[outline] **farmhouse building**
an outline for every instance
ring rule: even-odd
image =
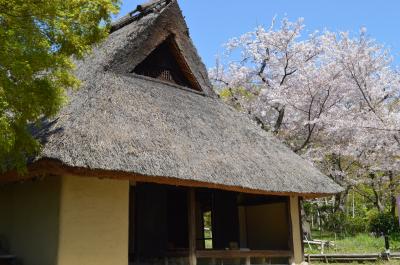
[[[2,252],[15,256],[21,265],[106,265],[189,264],[300,264],[303,260],[302,236],[299,204],[302,199],[326,196],[342,191],[340,187],[242,114],[220,101],[212,89],[206,70],[189,36],[189,31],[176,0],[159,0],[138,6],[136,10],[113,24],[108,38],[83,60],[77,62],[77,74],[82,83],[82,88],[69,94],[69,102],[56,118],[44,120],[42,126],[33,132],[43,145],[42,152],[28,165],[28,174],[23,176],[10,172],[0,175],[0,241]]]

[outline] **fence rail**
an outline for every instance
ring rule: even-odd
[[[310,263],[313,261],[322,261],[327,263],[330,262],[335,262],[339,261],[344,262],[355,262],[372,261],[372,262],[376,261],[381,260],[400,259],[400,253],[369,253],[367,254],[306,254],[305,256],[305,260]]]

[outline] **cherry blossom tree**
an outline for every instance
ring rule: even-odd
[[[398,72],[392,65],[392,59],[388,50],[378,43],[367,36],[365,29],[362,29],[359,38],[350,38],[348,33],[341,33],[339,37],[332,33],[326,33],[324,37],[325,47],[331,47],[327,51],[328,56],[339,64],[343,70],[343,77],[348,87],[343,109],[346,119],[334,121],[337,125],[333,133],[337,135],[339,131],[352,131],[352,137],[344,151],[351,155],[358,155],[361,162],[362,160],[363,180],[372,188],[374,196],[373,202],[380,211],[384,211],[382,200],[385,195],[390,196],[393,214],[394,212],[396,187],[400,181],[395,175],[400,173],[400,118],[399,114],[400,84],[400,76]]]
[[[232,39],[227,45],[228,54],[240,49],[241,55],[240,60],[218,65],[209,71],[211,78],[219,88],[228,88],[231,93],[231,99],[237,101],[265,128],[277,134],[298,152],[306,148],[312,141],[313,136],[319,132],[321,128],[319,120],[328,115],[330,111],[341,99],[340,69],[337,65],[325,60],[321,38],[315,34],[310,35],[306,40],[299,40],[304,26],[301,19],[294,23],[284,19],[277,30],[274,22],[268,30],[261,27],[238,38]],[[244,98],[234,88],[243,88],[254,96]]]
[[[382,183],[388,183],[393,197],[399,184],[400,155],[400,74],[393,64],[389,51],[373,39],[369,38],[365,29],[361,29],[359,35],[354,37],[347,33],[317,32],[304,36],[304,26],[302,18],[293,23],[284,18],[278,26],[274,18],[270,28],[258,27],[253,31],[231,40],[226,45],[226,53],[222,60],[218,60],[216,66],[210,70],[209,74],[221,96],[241,110],[247,112],[262,128],[275,134],[295,151],[320,167],[347,190],[359,184],[369,185],[377,195],[373,199],[379,210],[379,191],[382,187]],[[338,206],[343,201],[342,194],[337,196]]]

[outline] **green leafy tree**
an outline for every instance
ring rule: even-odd
[[[390,212],[379,212],[377,213],[371,217],[369,225],[370,227],[370,231],[375,233],[378,235],[384,234],[385,235],[389,235],[395,232],[398,232],[400,228],[399,227],[399,223],[397,218],[393,216]]]
[[[74,65],[72,57],[80,58],[90,51],[91,46],[104,38],[108,32],[108,26],[111,21],[111,15],[117,13],[121,0],[0,0],[0,171],[16,168],[22,173],[26,167],[26,159],[40,150],[40,144],[31,136],[28,125],[36,123],[44,116],[50,117],[56,114],[66,100],[65,89],[79,87],[79,82],[73,74]]]

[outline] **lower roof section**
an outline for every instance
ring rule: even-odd
[[[311,193],[289,192],[277,192],[255,189],[251,189],[243,187],[235,186],[183,179],[179,179],[175,177],[157,176],[148,176],[135,173],[97,169],[91,169],[79,167],[73,167],[67,166],[58,161],[50,159],[42,159],[28,166],[28,174],[20,175],[15,171],[6,172],[6,174],[0,175],[0,186],[5,185],[9,183],[22,182],[38,179],[44,179],[45,176],[58,177],[73,177],[92,178],[103,179],[124,180],[128,180],[132,183],[148,183],[175,186],[176,187],[184,187],[203,188],[220,190],[243,193],[257,195],[288,196],[299,196],[307,199],[323,197],[331,195],[331,193]]]
[[[147,176],[146,181],[159,178],[178,181],[183,184],[217,187],[234,187],[238,189],[274,194],[308,194],[313,197],[337,193],[342,190],[339,186],[268,133],[264,131],[246,116],[238,112],[217,99],[204,96],[148,78],[140,78],[136,75],[120,75],[109,72],[100,72],[90,81],[86,81],[82,89],[70,95],[70,103],[64,108],[56,119],[48,122],[36,136],[43,141],[43,151],[36,161],[45,160],[56,161],[65,168],[84,170],[85,174],[91,175],[91,172],[102,172],[105,178],[111,171],[117,174],[134,174],[138,176]]]

